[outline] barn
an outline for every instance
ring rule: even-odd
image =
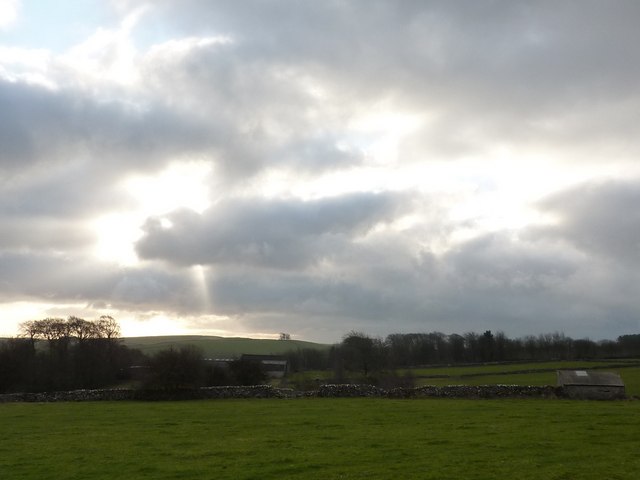
[[[599,400],[622,399],[626,397],[624,383],[621,378],[617,373],[588,370],[557,370],[557,382],[562,391],[563,396],[573,399],[590,399]]]

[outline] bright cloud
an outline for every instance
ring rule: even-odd
[[[9,27],[17,20],[19,12],[20,4],[20,0],[0,0],[0,29],[4,29]]]

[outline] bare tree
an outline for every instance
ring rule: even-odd
[[[19,336],[30,339],[32,350],[35,351],[35,343],[39,336],[39,331],[40,327],[38,321],[32,320],[26,321],[19,325],[20,331]]]
[[[98,337],[98,329],[96,324],[78,317],[70,316],[67,321],[67,327],[71,335],[76,338],[80,342],[90,338],[94,338]]]
[[[110,340],[119,338],[121,335],[120,327],[117,321],[112,317],[107,315],[103,315],[98,319],[97,323],[97,327],[100,337]]]

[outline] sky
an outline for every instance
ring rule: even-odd
[[[14,336],[25,320],[76,315],[90,320],[108,314],[119,320],[124,335],[194,334],[277,338],[279,331],[309,341],[335,342],[352,329],[382,337],[391,333],[501,331],[512,337],[560,331],[574,338],[609,339],[640,331],[640,28],[640,1],[400,0],[67,0],[0,0],[0,336]]]

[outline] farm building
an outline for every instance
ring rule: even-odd
[[[590,370],[557,370],[557,380],[558,384],[562,389],[563,394],[569,398],[576,399],[592,399],[599,400],[618,399],[625,398],[625,388],[624,383],[618,374],[610,372],[602,372]]]
[[[282,378],[286,374],[288,367],[288,363],[285,357],[273,355],[259,355],[243,354],[240,360],[258,362],[261,364],[262,368],[267,375],[272,378]]]

